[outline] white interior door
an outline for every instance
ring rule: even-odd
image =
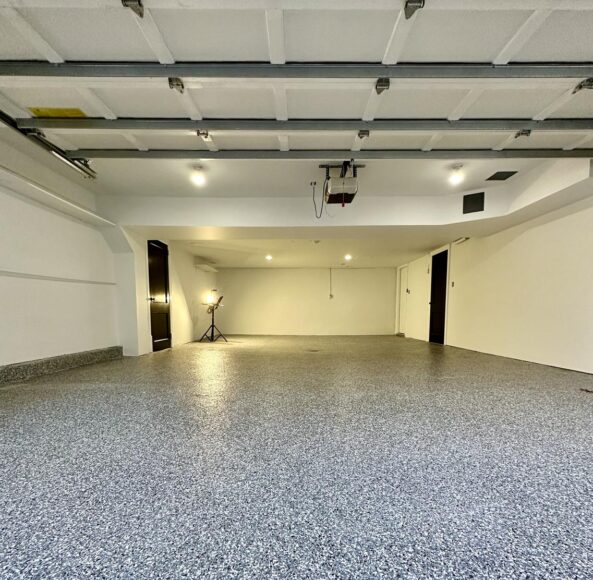
[[[408,267],[406,266],[400,269],[399,299],[398,333],[406,335],[407,300],[408,294]]]

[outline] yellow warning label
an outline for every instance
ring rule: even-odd
[[[77,108],[58,108],[36,107],[30,107],[29,110],[35,117],[52,118],[83,118],[87,116],[83,111]]]

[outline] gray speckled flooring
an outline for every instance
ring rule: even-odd
[[[139,358],[102,363],[0,389],[0,578],[228,577],[290,578],[593,578],[593,393],[592,376],[393,337],[290,338],[236,338],[230,344],[193,344]]]

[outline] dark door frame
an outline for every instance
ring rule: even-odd
[[[429,341],[439,344],[446,344],[448,291],[450,260],[450,247],[448,246],[431,252],[430,271],[430,292],[429,325]],[[439,269],[436,272],[435,278],[435,269]]]
[[[158,240],[147,240],[148,281],[151,329],[152,347],[153,351],[157,351],[172,347],[170,316],[169,256],[168,245]],[[151,254],[155,256],[162,258],[161,269],[158,264],[151,264]]]

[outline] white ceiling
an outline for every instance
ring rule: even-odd
[[[310,182],[316,180],[318,197],[324,177],[324,170],[319,168],[319,162],[303,160],[235,160],[229,171],[229,162],[224,160],[206,160],[201,163],[207,180],[205,187],[195,187],[189,180],[195,162],[180,160],[136,160],[98,159],[92,164],[98,173],[96,184],[102,192],[123,196],[217,197],[312,197]],[[458,187],[451,186],[447,180],[453,161],[415,160],[376,160],[364,161],[366,167],[359,170],[359,196],[392,196],[445,195],[467,191],[482,190],[498,182],[486,182],[487,178],[499,170],[519,171],[517,177],[546,164],[545,160],[516,159],[512,160],[469,160],[464,162],[465,182]],[[512,183],[513,177],[505,183]]]
[[[337,268],[396,267],[449,243],[467,237],[482,237],[520,224],[528,220],[535,220],[537,225],[593,205],[591,193],[591,179],[576,184],[567,190],[566,203],[550,198],[529,205],[514,213],[489,219],[434,226],[352,226],[347,227],[320,225],[305,227],[221,227],[137,226],[128,229],[145,239],[160,239],[176,245],[193,255],[196,265],[207,265],[216,268]],[[353,259],[348,263],[343,258],[348,252]],[[272,261],[265,260],[268,254],[272,255]]]
[[[211,264],[216,268],[278,268],[361,267],[394,267],[417,257],[420,246],[428,249],[439,243],[441,238],[430,234],[422,236],[406,234],[402,231],[398,234],[379,236],[375,233],[372,237],[359,238],[299,239],[268,239],[226,240],[191,242],[182,242],[183,247],[195,256],[197,263]],[[348,253],[353,258],[347,263],[344,257]],[[268,254],[273,256],[272,262],[265,259]]]
[[[0,60],[93,61],[147,61],[165,63],[192,61],[321,62],[371,62],[389,64],[412,62],[483,62],[500,64],[531,61],[586,62],[593,60],[593,0],[431,0],[408,21],[402,15],[404,0],[144,0],[145,16],[142,20],[116,0],[0,0]],[[183,78],[185,94],[169,89],[167,78],[52,78],[0,75],[0,109],[14,117],[31,117],[30,107],[77,107],[90,117],[113,119],[129,117],[194,119],[223,118],[269,119],[332,118],[367,120],[391,118],[458,119],[495,118],[593,118],[593,91],[572,92],[579,79],[392,79],[391,88],[377,96],[374,79],[297,79]],[[343,149],[345,158],[355,157],[358,149],[508,149],[551,148],[568,150],[593,147],[593,131],[535,132],[529,137],[514,138],[514,132],[478,131],[417,132],[373,131],[368,139],[358,140],[355,132],[306,131],[300,132],[212,131],[207,142],[191,131],[46,129],[46,136],[63,149],[184,149],[196,151],[238,149],[286,150]],[[95,159],[92,164],[99,176],[90,187],[96,193],[120,196],[216,197],[310,197],[309,181],[323,179],[319,161],[165,160]],[[520,177],[545,165],[545,161],[522,159],[494,160],[463,160],[452,153],[449,160],[366,161],[367,168],[359,172],[361,196],[425,196],[486,189],[485,179],[497,170],[518,170]],[[462,162],[468,179],[455,190],[446,181],[448,170],[454,162]],[[208,182],[199,190],[188,181],[193,166],[202,163]]]
[[[68,0],[0,0],[0,59],[26,59],[110,61],[159,61],[163,63],[194,61],[323,62],[459,62],[590,61],[593,50],[593,2],[585,0],[525,0],[521,2],[494,0],[431,0],[409,21],[402,16],[403,0],[277,0],[272,3],[260,0],[145,0],[145,16],[141,19],[117,0],[95,0],[85,3]],[[186,89],[184,96],[169,88],[167,78],[46,78],[0,77],[0,108],[15,117],[28,117],[32,107],[76,107],[90,117],[213,118],[261,118],[265,119],[332,118],[360,119],[403,118],[461,119],[506,117],[528,119],[593,117],[593,90],[571,94],[578,79],[395,79],[390,90],[376,96],[373,79],[227,79],[183,78]],[[209,144],[190,132],[46,130],[47,136],[64,149],[315,149],[319,148],[356,149],[556,148],[567,149],[591,147],[593,131],[552,134],[534,132],[531,138],[513,141],[512,134],[374,132],[368,140],[358,141],[355,132],[256,133],[212,131]]]
[[[160,39],[175,60],[224,60],[265,61],[269,59],[267,29],[270,9],[282,9],[284,52],[287,61],[359,61],[378,62],[384,57],[403,2],[354,0],[281,1],[271,2],[244,0],[144,0],[144,4],[160,35]],[[524,30],[522,45],[512,52],[513,61],[588,61],[593,50],[593,40],[589,32],[593,26],[593,13],[588,0],[565,0],[561,2],[530,0],[519,2],[492,0],[432,0],[415,17],[413,32],[401,50],[399,61],[494,61],[534,12],[554,9],[537,27]],[[17,6],[22,17],[66,60],[155,60],[154,35],[148,43],[145,29],[138,25],[132,12],[124,10],[117,0],[95,0],[85,3],[69,0],[1,0],[0,6]],[[4,25],[0,49],[5,58],[37,58],[45,56],[39,47],[24,41],[22,31]]]

